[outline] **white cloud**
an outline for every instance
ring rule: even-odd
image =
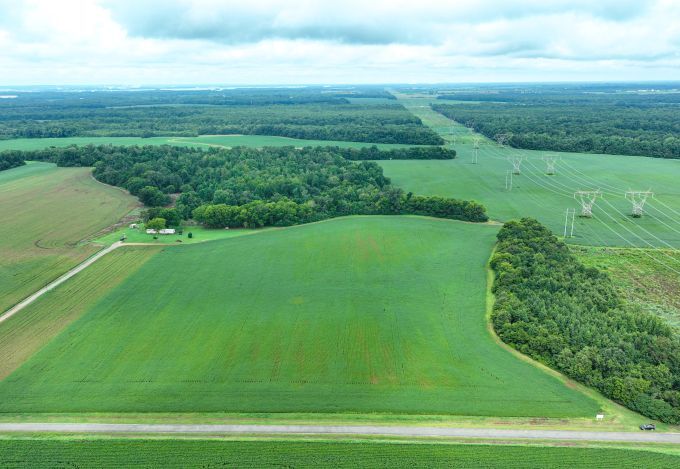
[[[439,1],[434,0],[332,1],[292,0],[192,0],[28,0],[23,2],[0,0],[0,84],[73,83],[247,83],[370,82],[637,79],[680,79],[680,2],[672,0],[637,1],[623,0],[526,0],[522,1],[476,0]]]

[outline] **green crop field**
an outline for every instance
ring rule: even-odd
[[[128,246],[123,249],[118,249],[108,254],[81,272],[71,281],[44,295],[15,315],[0,324],[0,356],[4,357],[0,364],[0,380],[6,377],[32,355],[55,337],[65,328],[90,308],[97,299],[134,272],[158,251],[156,247]]]
[[[379,412],[509,416],[577,417],[595,415],[598,403],[498,346],[488,331],[485,318],[486,264],[498,227],[416,217],[349,217],[200,244],[164,247],[41,350],[0,383],[0,412]]]
[[[0,172],[0,238],[0,313],[40,288],[95,252],[97,248],[92,245],[78,244],[81,240],[116,222],[135,205],[135,199],[119,189],[102,184],[92,179],[90,168],[61,168],[45,163],[33,163],[25,166]]]
[[[664,318],[680,332],[680,272],[674,272],[655,261],[654,253],[647,249],[587,247],[575,246],[571,249],[585,265],[606,271],[614,281],[623,297],[634,306],[658,315]],[[670,259],[675,259],[680,263],[680,251],[666,250],[665,255]]]
[[[17,440],[0,440],[0,466],[13,469],[26,468],[77,467],[82,468],[155,467],[319,467],[347,468],[362,467],[402,467],[406,468],[425,467],[467,468],[472,467],[497,468],[664,468],[677,467],[680,462],[679,456],[651,451],[607,448],[592,448],[544,447],[509,445],[429,444],[362,442],[277,441],[140,440],[131,439],[95,440],[70,439],[66,440]]]
[[[580,215],[580,205],[574,198],[574,191],[601,189],[604,197],[596,201],[592,220],[576,216],[573,237],[567,240],[578,244],[664,248],[680,248],[680,161],[630,156],[560,153],[556,174],[551,176],[545,174],[546,165],[542,158],[547,152],[503,148],[482,137],[477,164],[472,164],[473,148],[472,135],[468,129],[427,108],[427,99],[403,100],[405,106],[452,143],[455,134],[458,159],[442,161],[379,161],[388,177],[398,186],[418,194],[448,196],[475,200],[485,205],[491,218],[502,221],[525,216],[535,217],[559,235],[563,234],[566,209],[576,209]],[[628,189],[641,190],[651,189],[656,195],[645,205],[646,213],[641,219],[635,219],[630,216],[632,205],[623,195]],[[512,190],[506,189],[506,179],[512,167],[509,157],[522,157],[521,174],[512,176]],[[680,272],[680,264],[655,250],[652,255]]]
[[[166,144],[179,146],[228,147],[245,146],[249,147],[282,146],[293,146],[297,147],[314,146],[336,146],[346,148],[357,148],[373,146],[383,149],[409,147],[414,145],[396,144],[388,144],[324,140],[307,140],[276,136],[250,135],[209,135],[194,137],[153,137],[149,138],[133,137],[78,137],[56,138],[31,138],[0,140],[0,150],[22,150],[26,151],[42,149],[52,146],[63,147],[71,145],[162,145]]]

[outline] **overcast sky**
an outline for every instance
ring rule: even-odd
[[[445,0],[337,0],[331,1],[287,0],[0,0],[0,85],[71,84],[256,84],[367,83],[612,80],[680,80],[680,0]]]

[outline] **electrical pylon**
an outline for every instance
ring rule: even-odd
[[[578,191],[574,193],[574,198],[580,202],[581,206],[581,215],[579,216],[591,218],[592,216],[592,209],[595,203],[598,198],[602,197],[602,193],[599,189],[592,191]]]
[[[556,173],[556,164],[559,158],[555,155],[546,155],[542,157],[542,160],[546,162],[546,174],[549,175],[555,175]]]
[[[505,133],[501,133],[496,135],[495,138],[498,143],[501,147],[503,146],[507,143],[510,138],[510,134]]]
[[[513,167],[513,172],[516,176],[521,174],[521,164],[523,159],[522,156],[517,155],[519,156],[508,156],[507,159],[512,165]]]
[[[625,193],[625,198],[632,202],[632,217],[638,218],[642,216],[645,203],[649,197],[653,197],[654,193],[650,190],[644,191],[636,191],[630,190]]]

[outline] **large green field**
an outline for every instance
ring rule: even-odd
[[[95,252],[98,247],[79,243],[83,239],[114,223],[127,213],[135,204],[135,199],[119,189],[102,184],[92,179],[90,168],[58,168],[54,165],[45,163],[33,163],[25,166],[0,172],[0,238],[0,313],[40,288]]]
[[[345,218],[195,245],[164,247],[100,300],[52,341],[0,383],[0,412],[378,412],[508,416],[574,417],[595,415],[599,403],[498,346],[486,327],[486,264],[498,227],[416,217],[373,217]]]
[[[409,147],[414,145],[396,144],[388,144],[357,142],[325,140],[307,140],[276,136],[252,135],[206,135],[195,137],[153,137],[149,138],[133,137],[78,137],[56,138],[28,138],[4,140],[0,140],[0,150],[22,150],[27,151],[47,148],[51,146],[62,147],[73,145],[164,145],[204,147],[228,147],[245,146],[249,147],[284,146],[304,147],[309,146],[336,146],[346,148],[358,148],[374,146],[383,149]]]
[[[427,468],[437,467],[456,468],[482,467],[487,468],[665,468],[676,467],[680,462],[677,455],[633,449],[503,445],[361,442],[279,441],[141,440],[132,439],[88,440],[74,439],[61,440],[32,440],[28,439],[0,440],[0,466],[8,468],[42,468],[65,467],[93,468],[146,467],[306,467],[315,468],[324,467],[343,468],[365,467],[378,468],[382,467]]]
[[[414,99],[411,103],[403,99],[410,110],[452,143],[455,134],[458,159],[434,161],[380,161],[385,173],[396,185],[419,194],[448,196],[475,200],[485,205],[491,218],[502,221],[525,216],[535,217],[559,235],[563,234],[566,209],[576,209],[580,215],[580,206],[574,198],[574,191],[601,189],[605,196],[596,202],[592,219],[576,217],[573,237],[567,240],[578,244],[668,248],[680,248],[680,161],[630,156],[560,153],[556,176],[545,175],[546,164],[542,159],[546,152],[513,149],[503,147],[482,138],[478,164],[472,164],[473,146],[470,130],[429,109],[426,99]],[[631,218],[631,203],[623,196],[628,189],[641,190],[651,189],[656,195],[647,202],[645,215],[640,219]],[[512,176],[512,190],[506,189],[507,172],[512,170],[511,157],[522,157],[521,175]],[[651,255],[680,272],[680,264],[655,250]]]

